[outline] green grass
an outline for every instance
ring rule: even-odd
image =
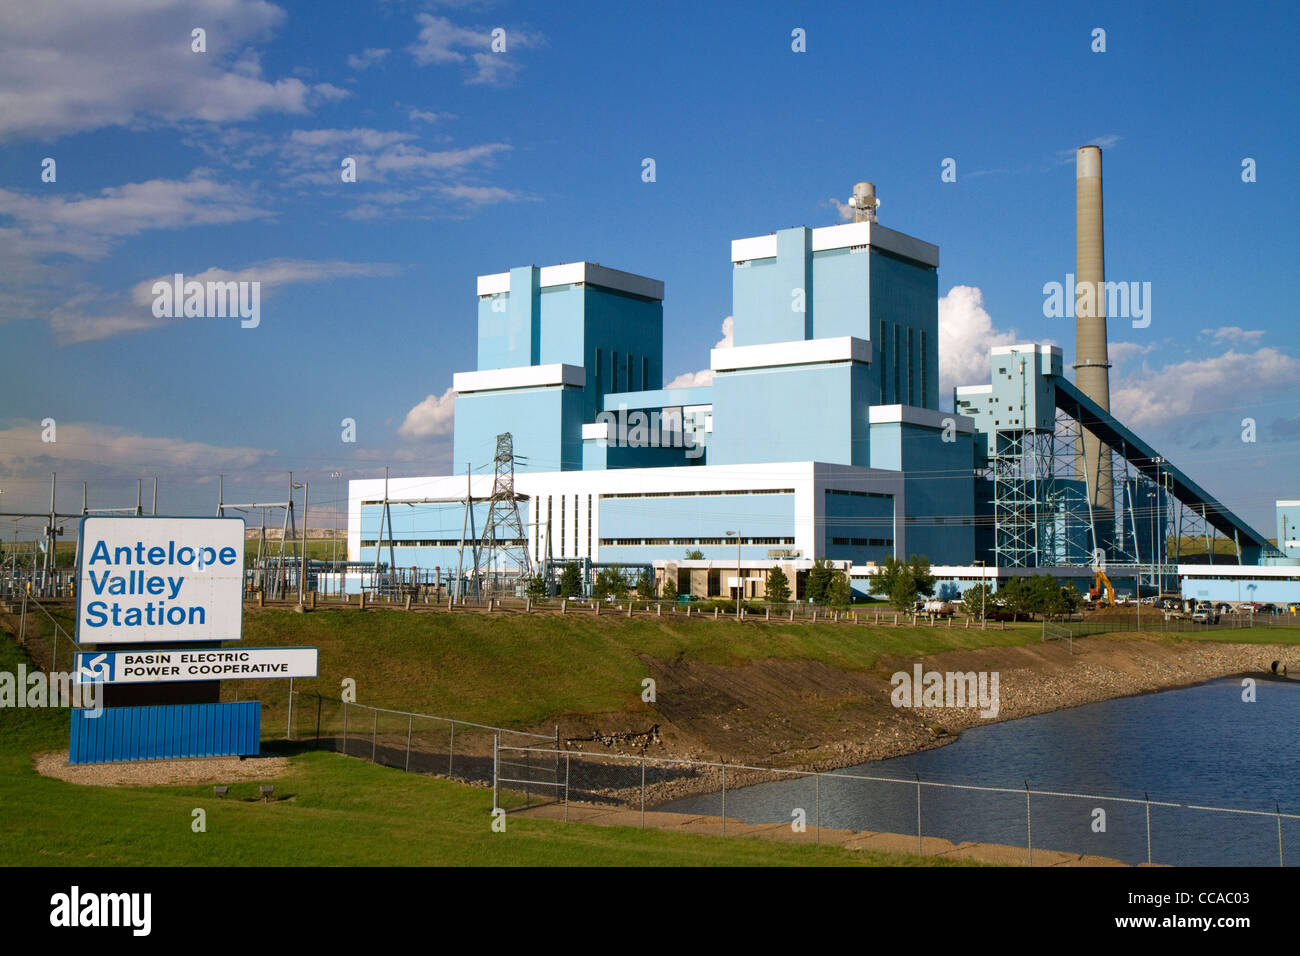
[[[626,711],[654,713],[640,698],[647,667],[641,656],[667,660],[686,658],[706,664],[737,665],[768,659],[805,659],[852,671],[872,671],[882,656],[928,654],[950,649],[1029,644],[1039,640],[1038,625],[1010,627],[1005,631],[938,627],[873,627],[842,624],[768,624],[689,619],[682,615],[627,620],[614,612],[597,618],[590,612],[550,615],[406,612],[398,610],[321,610],[305,615],[270,609],[245,613],[243,643],[247,646],[307,645],[320,647],[320,677],[295,682],[295,689],[337,696],[343,677],[356,679],[358,702],[511,727],[541,727],[563,714],[596,714]],[[281,707],[288,687],[285,681],[265,681],[226,686],[243,697],[257,696],[266,706]]]
[[[491,791],[389,769],[329,752],[292,753],[289,772],[274,779],[232,784],[226,799],[215,799],[210,786],[91,788],[42,777],[33,770],[31,753],[67,747],[67,710],[0,709],[0,800],[9,824],[0,830],[0,858],[8,865],[224,865],[247,866],[300,865],[643,865],[647,866],[782,865],[950,865],[953,861],[825,847],[787,845],[756,839],[711,837],[510,817],[504,834],[490,830]],[[25,657],[12,640],[0,637],[0,670],[13,671]],[[277,800],[266,804],[256,799],[258,783],[274,783]],[[206,811],[206,833],[191,832],[194,808]]]

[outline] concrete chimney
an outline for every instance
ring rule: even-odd
[[[1105,410],[1109,411],[1109,364],[1107,343],[1103,221],[1102,156],[1100,146],[1091,145],[1078,148],[1076,159],[1076,313],[1075,382],[1078,388]],[[1087,480],[1093,510],[1114,512],[1114,498],[1110,449],[1091,433],[1085,432],[1076,461],[1076,477]]]

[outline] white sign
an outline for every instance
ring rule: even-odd
[[[78,610],[75,641],[80,644],[149,643],[240,640],[242,633],[242,604],[245,527],[243,518],[87,517],[81,520],[76,591]]]
[[[116,684],[313,677],[317,676],[318,650],[311,647],[279,648],[185,649],[137,651],[82,652],[77,655],[75,666],[76,684]]]

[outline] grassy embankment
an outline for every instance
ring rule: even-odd
[[[381,767],[331,753],[298,753],[270,743],[265,749],[292,754],[289,771],[266,781],[233,784],[226,799],[215,799],[209,786],[89,788],[43,777],[33,770],[31,754],[67,747],[67,711],[0,708],[0,799],[5,825],[0,828],[0,857],[9,865],[746,865],[945,865],[952,861],[735,838],[728,839],[625,828],[596,827],[511,817],[505,835],[489,830],[490,795],[483,789]],[[14,671],[26,656],[10,638],[0,638],[0,671]],[[266,804],[256,799],[257,783],[274,783],[277,800]],[[206,833],[191,832],[192,809],[206,810]]]

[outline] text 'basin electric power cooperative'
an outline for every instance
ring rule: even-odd
[[[81,529],[77,583],[77,643],[93,644],[239,640],[241,636],[241,604],[244,570],[244,521],[239,518],[177,518],[143,521],[139,518],[85,517]]]

